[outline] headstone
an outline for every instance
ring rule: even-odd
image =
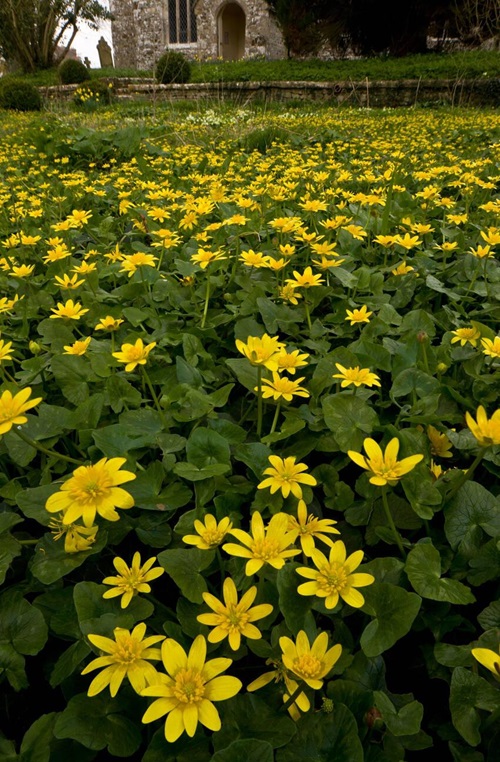
[[[107,41],[101,36],[97,45],[100,63],[101,68],[106,68],[113,67],[113,61],[111,48]]]
[[[91,67],[91,63],[88,57],[85,57],[83,62],[87,69],[90,69]]]

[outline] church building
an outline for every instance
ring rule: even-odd
[[[115,66],[121,68],[151,69],[166,49],[180,51],[189,58],[235,60],[246,58],[259,58],[274,59],[286,57],[286,52],[280,30],[270,13],[267,0],[110,0],[110,9],[113,15],[112,32]]]

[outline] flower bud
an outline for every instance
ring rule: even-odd
[[[29,344],[29,350],[33,353],[31,354],[38,355],[42,350],[42,349],[41,345],[34,341],[30,341]]]

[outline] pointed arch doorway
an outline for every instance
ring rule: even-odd
[[[225,60],[238,60],[244,57],[245,51],[245,39],[246,17],[244,11],[238,3],[234,2],[229,2],[222,7],[218,16],[218,50],[219,56]]]

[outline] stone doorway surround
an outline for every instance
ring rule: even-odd
[[[220,8],[217,19],[218,45],[218,54],[221,59],[230,61],[239,60],[245,56],[246,15],[240,4],[236,2],[231,1],[226,3]]]

